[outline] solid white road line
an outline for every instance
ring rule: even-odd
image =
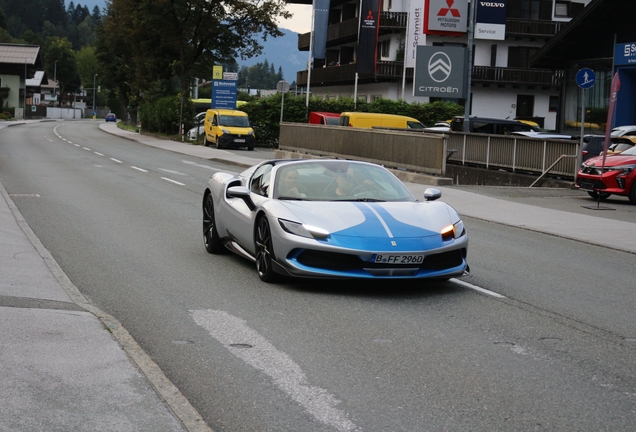
[[[286,354],[277,350],[271,343],[248,326],[244,320],[219,310],[189,310],[191,315],[196,323],[208,331],[211,336],[217,340],[234,355],[251,366],[263,372],[272,378],[277,387],[286,393],[316,419],[341,431],[351,431],[357,429],[356,425],[348,419],[346,413],[334,407],[341,402],[322,388],[310,385],[305,375],[299,366]]]
[[[497,293],[477,286],[461,280],[452,278],[454,279],[450,279],[450,281],[454,283],[475,291],[497,298],[506,298],[506,297],[502,295]]]

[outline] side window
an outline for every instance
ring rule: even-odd
[[[216,126],[218,123],[217,119],[217,115],[215,114],[212,119],[212,125]]]
[[[267,196],[271,180],[271,175],[272,165],[268,164],[260,167],[255,171],[250,181],[250,191],[258,195]]]

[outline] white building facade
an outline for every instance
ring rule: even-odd
[[[517,118],[533,120],[550,131],[556,129],[558,124],[558,108],[561,95],[562,70],[529,68],[529,59],[538,50],[592,0],[505,0],[506,11],[505,40],[474,39],[471,88],[471,115],[501,118]],[[419,72],[404,64],[410,13],[416,8],[423,10],[431,0],[383,0],[377,44],[376,71],[375,76],[356,79],[355,68],[360,9],[360,0],[345,1],[331,0],[327,38],[326,60],[314,60],[309,89],[312,95],[326,97],[356,97],[370,102],[378,98],[425,103],[437,98],[413,96],[413,76]],[[454,36],[422,33],[418,33],[419,45],[434,46],[468,46],[468,34]],[[299,49],[309,51],[311,33],[299,34]],[[299,71],[296,80],[298,87],[307,87],[308,71]],[[453,0],[450,6],[465,4],[467,0]],[[466,99],[444,99],[464,104]],[[470,1],[465,8],[470,9]]]

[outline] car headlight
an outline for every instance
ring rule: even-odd
[[[630,164],[632,165],[627,165],[610,167],[606,167],[607,171],[622,171],[622,174],[628,174],[634,170],[636,168],[636,164]]]
[[[222,133],[225,134],[231,134],[231,132],[229,130],[225,129],[221,129]]]
[[[252,130],[250,130],[247,135],[250,136],[254,135],[254,131]]]
[[[300,236],[310,238],[323,239],[329,236],[329,232],[321,228],[315,227],[283,219],[279,219],[279,223],[284,230],[289,233]]]
[[[442,239],[445,241],[453,239],[457,239],[465,234],[465,228],[462,220],[459,220],[456,224],[450,225],[441,230]]]

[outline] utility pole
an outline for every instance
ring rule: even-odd
[[[95,73],[94,76],[93,96],[93,118],[96,119],[95,103],[96,93],[96,76],[99,74]]]

